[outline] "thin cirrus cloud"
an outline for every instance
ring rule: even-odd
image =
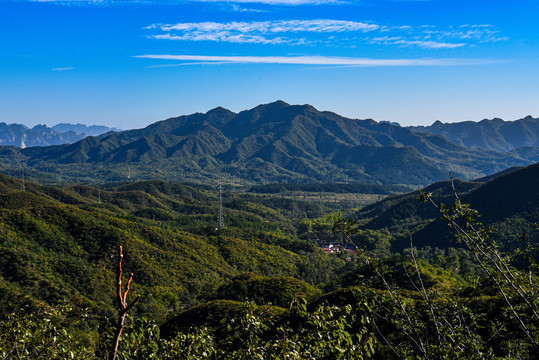
[[[226,4],[226,6],[222,6],[222,10],[223,9],[234,12],[245,13],[262,13],[267,11],[265,10],[259,9],[249,8],[236,4]]]
[[[399,32],[404,36],[415,39],[421,39],[427,41],[431,40],[440,42],[453,40],[483,43],[490,42],[507,41],[509,38],[500,34],[500,30],[489,24],[483,24],[475,25],[466,24],[458,26],[450,26],[442,29],[432,25],[423,25],[415,27],[408,26],[392,27],[381,27],[381,32],[392,33]]]
[[[312,20],[285,20],[252,22],[237,22],[221,23],[211,22],[189,23],[167,24],[156,24],[146,27],[146,29],[158,28],[164,31],[178,30],[183,31],[226,31],[249,32],[271,33],[290,32],[333,32],[356,31],[370,31],[378,29],[378,25],[364,22],[324,19],[316,19]]]
[[[338,57],[312,56],[216,56],[194,55],[137,55],[136,58],[183,61],[183,64],[192,64],[197,61],[200,64],[215,64],[219,63],[238,64],[272,64],[295,65],[332,66],[382,67],[399,66],[451,66],[474,65],[494,63],[500,62],[500,60],[480,59],[458,59],[454,58],[448,59],[386,59],[364,58]]]
[[[102,6],[121,4],[139,4],[143,5],[152,4],[175,4],[204,2],[207,3],[221,3],[244,4],[254,4],[277,5],[289,6],[310,5],[317,5],[338,4],[353,3],[355,0],[272,0],[26,0],[30,2],[46,2],[61,5],[104,5]]]
[[[431,25],[413,26],[406,25],[396,26],[383,26],[369,22],[364,22],[328,19],[315,19],[311,20],[283,20],[221,23],[215,22],[209,22],[166,24],[155,24],[145,27],[145,30],[159,33],[147,35],[148,38],[166,40],[205,41],[256,44],[271,44],[312,45],[320,42],[320,38],[316,39],[317,34],[333,34],[331,41],[336,43],[341,42],[347,46],[354,42],[363,42],[367,44],[388,45],[403,47],[415,47],[425,49],[452,49],[489,42],[506,41],[507,37],[501,36],[499,31],[491,25],[463,25],[456,27],[439,28]],[[357,37],[358,32],[367,36]],[[350,35],[355,36],[351,41]]]
[[[451,49],[456,48],[463,47],[467,45],[467,43],[458,43],[442,42],[430,40],[413,40],[405,39],[398,37],[376,37],[371,39],[369,43],[374,44],[397,45],[403,47],[418,47],[426,49]]]
[[[493,26],[488,24],[478,25],[472,25],[466,24],[458,27],[452,27],[448,29],[444,29],[426,28],[422,31],[425,37],[443,39],[455,39],[467,41],[475,41],[480,43],[504,41],[510,40],[508,37],[500,35],[500,31]]]
[[[269,39],[259,35],[231,34],[224,32],[214,32],[210,34],[191,34],[175,35],[167,34],[150,36],[155,39],[175,40],[196,41],[222,41],[231,43],[260,44],[297,44],[306,43],[306,39],[296,39],[292,40],[279,37]]]
[[[221,23],[213,22],[167,24],[154,24],[144,28],[151,31],[156,30],[165,32],[164,34],[148,35],[149,38],[158,39],[193,41],[209,41],[237,43],[282,44],[304,45],[313,42],[303,37],[288,37],[281,34],[297,34],[360,32],[365,33],[379,29],[379,25],[363,22],[326,19],[316,19],[312,20],[282,20],[270,21],[236,22]]]
[[[66,71],[73,70],[76,68],[72,67],[59,67],[57,68],[52,68],[52,71]]]

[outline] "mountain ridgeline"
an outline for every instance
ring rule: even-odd
[[[444,123],[437,121],[429,126],[425,126],[407,127],[413,131],[441,135],[445,137],[456,144],[472,148],[486,149],[503,152],[507,152],[520,149],[514,153],[522,152],[524,149],[532,147],[539,148],[539,119],[528,116],[524,118],[514,121],[507,121],[497,118],[489,120],[485,119],[479,122],[468,121],[455,123]]]
[[[23,148],[37,146],[46,146],[66,144],[70,144],[79,141],[87,136],[97,136],[117,129],[112,129],[105,126],[91,125],[93,126],[87,126],[83,124],[71,124],[63,123],[55,125],[51,128],[44,125],[37,125],[31,128],[18,124],[12,124],[0,123],[0,145],[9,145]]]
[[[537,152],[533,148],[517,153],[498,152],[490,150],[472,149],[451,142],[442,136],[416,132],[406,128],[370,120],[349,119],[330,112],[321,112],[309,105],[289,105],[282,100],[237,113],[219,107],[207,112],[177,117],[154,123],[145,128],[85,138],[73,144],[38,148],[15,149],[11,148],[0,149],[0,162],[6,174],[16,166],[26,166],[30,176],[38,179],[52,173],[66,181],[93,181],[97,177],[105,181],[157,178],[176,181],[213,182],[217,179],[227,179],[231,182],[242,184],[257,184],[271,182],[307,183],[320,182],[347,182],[377,184],[425,185],[448,178],[449,172],[466,179],[475,178],[494,173],[510,166],[529,165]]]

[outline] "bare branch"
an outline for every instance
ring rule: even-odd
[[[115,360],[117,356],[119,342],[120,338],[124,325],[126,316],[128,311],[136,305],[140,299],[140,295],[136,297],[134,301],[131,304],[127,305],[127,296],[130,289],[130,285],[133,278],[133,273],[131,273],[129,279],[127,283],[126,288],[122,296],[122,267],[123,253],[122,246],[120,246],[118,256],[118,272],[117,293],[119,306],[118,311],[118,317],[117,326],[113,341],[113,345],[109,357],[110,360]]]

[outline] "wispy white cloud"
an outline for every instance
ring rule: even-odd
[[[476,45],[482,43],[489,43],[509,40],[509,38],[500,34],[500,31],[493,26],[488,24],[474,25],[466,24],[458,26],[451,26],[443,28],[432,25],[423,25],[414,27],[410,26],[384,26],[380,27],[380,33],[385,36],[377,36],[367,39],[370,44],[396,45],[400,47],[417,47],[425,49],[453,49]]]
[[[353,2],[356,0],[25,0],[31,2],[43,2],[54,3],[60,5],[104,5],[127,4],[177,4],[193,2],[240,4],[258,4],[273,5],[288,6],[311,5],[343,4]]]
[[[187,62],[175,64],[163,64],[146,66],[145,68],[149,69],[154,68],[158,68],[177,67],[185,66],[202,65],[215,65],[226,64],[230,64],[230,62],[216,61],[206,61],[204,62]]]
[[[72,67],[60,67],[58,68],[52,68],[52,71],[64,71],[73,70],[76,68]]]
[[[390,26],[367,22],[327,19],[314,19],[310,20],[284,20],[241,22],[207,22],[167,24],[153,24],[144,28],[151,32],[161,32],[157,34],[149,34],[148,38],[173,40],[194,41],[207,41],[254,44],[283,44],[294,45],[337,44],[341,43],[347,46],[357,46],[362,43],[428,49],[453,49],[485,43],[509,40],[504,36],[500,35],[500,31],[491,25],[473,25],[467,24],[455,27],[451,26],[443,28],[431,25],[413,26],[408,25]],[[352,35],[343,36],[354,32],[376,34],[369,37],[359,37]],[[320,38],[324,33],[325,39]]]
[[[434,37],[440,39],[454,39],[470,41],[485,42],[492,42],[505,41],[509,39],[508,37],[500,35],[500,31],[495,28],[491,25],[462,25],[456,28],[452,27],[448,29],[427,29],[422,32],[427,37]]]
[[[166,32],[165,34],[149,35],[150,38],[173,40],[206,41],[215,41],[237,43],[282,44],[306,44],[311,42],[302,37],[288,37],[283,34],[316,33],[368,32],[378,29],[379,25],[363,22],[323,19],[315,19],[313,20],[285,20],[254,22],[233,22],[223,23],[211,22],[164,24],[154,24],[145,28],[149,30],[160,30]]]
[[[494,63],[500,62],[499,60],[481,59],[458,59],[454,58],[424,59],[385,59],[363,58],[337,57],[313,56],[216,56],[194,55],[137,55],[136,58],[140,58],[162,60],[173,60],[186,62],[219,63],[269,64],[308,65],[337,66],[387,67],[394,66],[448,66],[471,65]]]
[[[428,40],[415,40],[405,39],[401,37],[387,37],[376,37],[371,39],[370,42],[372,44],[376,44],[397,45],[403,47],[418,47],[426,49],[447,49],[463,47],[467,45],[466,43],[455,43],[443,42]]]
[[[226,4],[229,6],[223,6],[224,9],[227,10],[234,12],[242,12],[257,13],[261,13],[266,11],[261,9],[248,8],[241,5],[235,4]]]
[[[312,20],[283,20],[255,22],[233,22],[223,23],[209,22],[189,23],[167,24],[152,24],[145,29],[153,29],[157,28],[166,31],[176,30],[181,31],[210,32],[215,31],[246,32],[269,33],[302,32],[332,32],[361,31],[366,32],[378,29],[379,25],[362,22],[349,21],[325,19],[316,19]]]
[[[236,34],[232,34],[225,32],[212,32],[214,33],[202,34],[193,34],[175,35],[167,34],[150,36],[155,39],[177,40],[200,41],[222,41],[231,43],[262,44],[276,44],[293,43],[298,44],[302,42],[302,39],[296,39],[292,40],[279,37],[271,38],[266,38],[262,36],[254,35]]]

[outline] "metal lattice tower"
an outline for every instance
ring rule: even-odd
[[[22,168],[21,171],[21,191],[25,192],[25,185],[24,168]]]
[[[219,205],[218,214],[217,229],[220,229],[225,228],[223,215],[222,200],[222,185],[220,181],[219,183]]]

